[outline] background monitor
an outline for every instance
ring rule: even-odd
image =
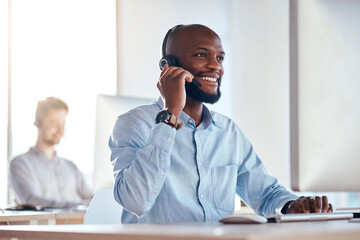
[[[290,53],[291,69],[290,73],[291,113],[291,183],[293,190],[299,191],[318,192],[349,191],[360,192],[360,36],[360,1],[348,0],[340,1],[324,0],[318,1],[290,1]]]
[[[112,166],[110,162],[110,156],[111,152],[108,146],[108,143],[111,132],[117,117],[122,114],[138,106],[147,104],[151,104],[155,100],[140,98],[126,97],[120,96],[98,95],[97,99],[96,122],[96,130],[95,151],[94,174],[94,180],[93,184],[94,192],[97,192],[105,188],[109,188],[113,186],[114,181],[113,176]]]

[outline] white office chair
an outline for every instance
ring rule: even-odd
[[[89,206],[84,219],[84,224],[121,224],[121,217],[123,208],[120,204],[115,201],[113,194],[113,188],[107,188],[109,189],[104,189],[97,193],[92,200]]]

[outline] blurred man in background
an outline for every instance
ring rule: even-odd
[[[10,181],[16,194],[16,204],[27,204],[39,207],[47,207],[68,208],[80,205],[88,204],[93,196],[93,193],[86,183],[83,175],[72,161],[59,157],[54,148],[60,141],[64,133],[65,120],[68,112],[68,107],[66,103],[59,99],[54,97],[49,97],[38,102],[34,124],[38,130],[38,136],[36,144],[25,153],[15,157],[10,164]]]

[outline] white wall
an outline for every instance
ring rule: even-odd
[[[54,0],[50,1],[42,0],[12,0],[12,61],[11,78],[12,90],[11,95],[12,103],[12,155],[14,156],[27,151],[36,142],[37,130],[33,124],[37,102],[49,96],[59,97],[69,105],[69,113],[67,117],[65,133],[59,145],[55,147],[59,155],[75,162],[82,171],[91,174],[93,170],[95,135],[96,95],[101,94],[116,94],[116,62],[115,1],[89,0]]]
[[[275,0],[271,1],[259,0],[249,0],[247,1],[233,1],[233,15],[232,42],[234,73],[234,99],[235,119],[239,125],[253,144],[256,151],[265,164],[271,174],[277,177],[282,184],[289,186],[290,169],[289,160],[289,48],[289,4],[287,0]]]
[[[336,191],[359,191],[360,149],[360,43],[360,1],[356,0],[319,0],[317,1],[298,1],[299,37],[298,36],[299,54],[298,60],[299,72],[298,83],[299,103],[299,189],[307,191]]]
[[[118,0],[118,80],[119,86],[118,93],[122,95],[154,98],[159,95],[155,85],[160,71],[158,66],[161,46],[164,36],[168,29],[180,23],[201,23],[207,25],[218,33],[222,40],[226,54],[224,79],[222,88],[223,94],[222,99],[216,104],[212,108],[224,114],[234,118],[252,142],[271,173],[279,178],[284,185],[289,186],[289,62],[288,0],[275,0],[271,1],[259,0],[197,0],[176,1],[160,0]]]

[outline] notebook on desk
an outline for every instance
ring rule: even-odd
[[[251,217],[247,214],[239,214],[226,217],[220,220],[220,222],[225,223],[256,223],[279,222],[296,222],[313,221],[317,221],[340,220],[348,220],[353,218],[353,213],[311,213],[309,214],[292,214],[280,215],[265,217],[254,215]]]

